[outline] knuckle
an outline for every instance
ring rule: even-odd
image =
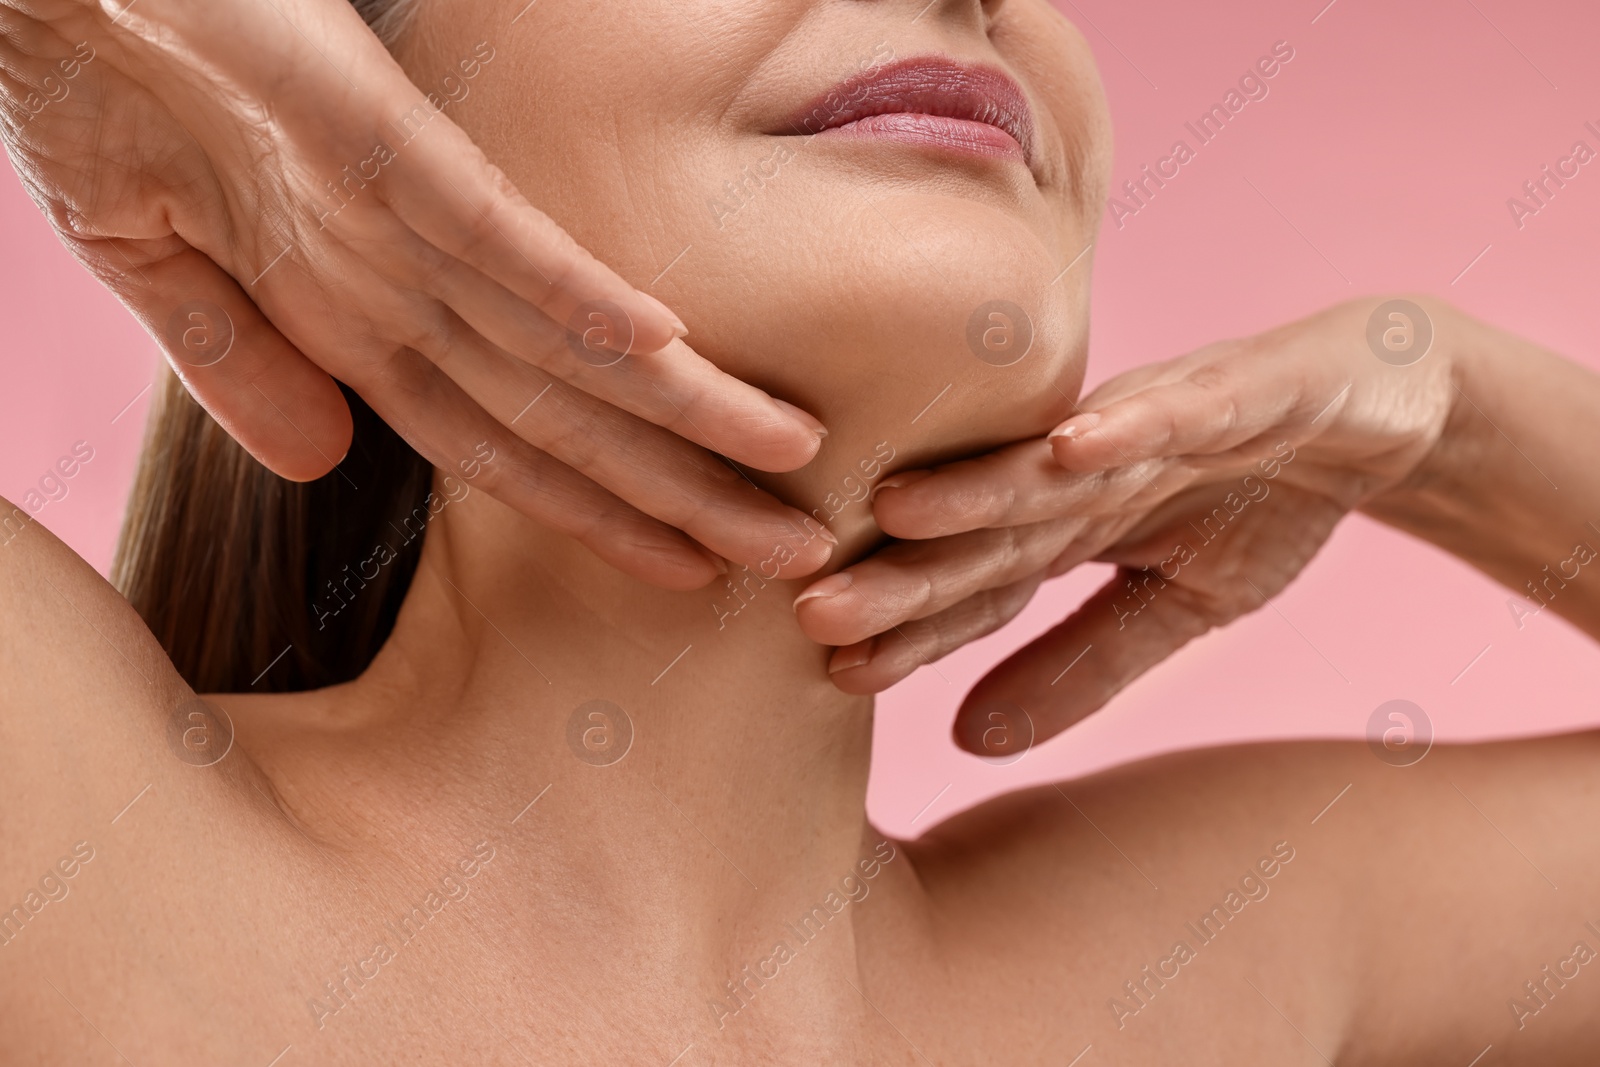
[[[405,261],[403,271],[409,285],[418,291],[431,294],[441,292],[450,279],[458,260],[454,257],[425,242],[411,242],[412,253]]]
[[[948,582],[941,580],[943,576],[939,571],[922,568],[906,572],[911,581],[903,587],[897,599],[901,610],[892,614],[915,616],[940,606],[959,593],[950,586]]]
[[[1246,586],[1241,582],[1229,582],[1220,586],[1172,584],[1171,591],[1179,609],[1180,618],[1187,621],[1188,625],[1178,626],[1180,630],[1193,630],[1196,635],[1226,625],[1253,608],[1245,592]]]
[[[1222,396],[1219,408],[1214,417],[1216,430],[1221,434],[1226,435],[1232,434],[1240,425],[1242,416],[1236,396],[1231,393],[1227,393]]]
[[[982,520],[992,515],[1003,515],[1014,500],[1014,488],[1006,485],[997,496],[991,488],[979,481],[964,481],[958,482],[933,504],[932,511],[936,525],[941,528],[959,527],[973,520]]]
[[[459,320],[445,305],[428,299],[409,307],[406,313],[396,318],[391,340],[397,343],[431,358],[444,356],[450,351],[458,334]]]
[[[993,592],[996,611],[1001,623],[1009,622],[1030,602],[1042,579],[1042,576],[1014,583]]]
[[[1024,505],[1019,496],[1019,488],[1015,481],[1007,480],[1002,483],[1001,492],[994,497],[988,509],[991,515],[1003,518],[1018,514]]]
[[[1195,388],[1206,391],[1215,391],[1224,390],[1230,382],[1232,374],[1225,362],[1215,361],[1205,363],[1191,372],[1186,380]]]
[[[492,190],[495,206],[506,205],[517,207],[527,206],[528,202],[501,167],[490,162],[479,151],[478,156]]]
[[[1006,612],[1009,602],[1001,590],[986,590],[969,598],[959,609],[946,612],[933,619],[932,650],[936,659],[974,640],[986,636],[1005,624],[1015,614]]]
[[[493,214],[476,212],[467,219],[460,241],[461,252],[458,258],[476,266],[483,266],[492,263],[506,239],[493,220]]]
[[[1028,572],[1037,568],[1041,546],[1048,543],[1054,524],[1046,522],[1027,526],[1006,527],[997,554],[996,577],[1000,581],[1008,584]]]
[[[606,438],[598,424],[593,420],[578,418],[557,419],[543,434],[541,444],[549,452],[574,469],[586,473],[593,471],[607,447]]]
[[[562,230],[553,226],[540,235],[540,240],[546,244],[545,252],[554,260],[554,267],[548,268],[545,280],[547,287],[547,299],[559,295],[570,297],[588,253]]]
[[[605,522],[598,508],[581,506],[566,493],[552,461],[539,450],[508,434],[495,434],[496,450],[503,450],[503,459],[484,466],[480,478],[494,477],[483,482],[479,487],[522,513],[560,532],[587,544]]]

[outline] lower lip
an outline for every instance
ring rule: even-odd
[[[974,155],[1024,161],[1023,148],[1017,140],[1003,129],[989,124],[963,119],[918,113],[891,113],[871,116],[822,131],[818,136],[898,141],[904,143],[937,147]]]

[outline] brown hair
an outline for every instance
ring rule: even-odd
[[[387,47],[393,48],[409,23],[418,0],[350,0],[353,6]]]
[[[424,525],[412,519],[428,497],[433,469],[348,388],[344,390],[355,423],[351,452],[332,473],[309,483],[291,483],[266,470],[209,417],[169,370],[163,369],[112,570],[112,580],[149,626],[189,685],[200,692],[293,691],[344,682],[364,671],[390,632],[418,562]]]

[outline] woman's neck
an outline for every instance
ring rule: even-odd
[[[537,848],[581,883],[571,861],[614,884],[618,863],[648,860],[652,892],[719,885],[757,908],[770,887],[805,885],[807,871],[848,872],[862,848],[871,734],[871,700],[837,692],[824,670],[828,652],[800,634],[790,605],[802,582],[765,582],[736,568],[730,579],[688,594],[659,591],[618,573],[574,542],[529,524],[481,492],[446,507],[430,524],[423,556],[393,635],[367,673],[354,683],[311,695],[253,750],[291,811],[338,811],[323,831],[378,842],[389,836],[400,853],[421,835],[439,844],[540,824]],[[864,529],[846,533],[843,550],[872,536]],[[686,846],[662,849],[662,834]]]

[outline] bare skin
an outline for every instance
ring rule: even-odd
[[[1267,745],[1184,754],[1000,799],[950,820],[916,843],[885,843],[863,819],[871,709],[826,682],[826,651],[799,633],[779,592],[721,631],[701,601],[644,593],[569,541],[520,550],[529,523],[476,493],[438,519],[395,637],[357,683],[309,694],[217,697],[237,736],[212,767],[172,733],[189,695],[137,617],[95,573],[35,524],[0,552],[7,683],[0,862],[17,901],[81,840],[94,855],[1,951],[0,1000],[22,1024],[3,1031],[8,1061],[159,1063],[279,1062],[677,1062],[1061,1063],[1091,1044],[1095,1062],[1465,1063],[1490,1044],[1495,1063],[1580,1064],[1600,1032],[1600,988],[1573,949],[1600,943],[1600,877],[1593,826],[1600,813],[1600,734],[1433,751],[1413,767],[1388,766],[1360,744]],[[1515,532],[1582,522],[1550,501],[1598,496],[1577,464],[1563,494],[1538,494],[1515,472],[1511,446],[1496,447],[1467,426],[1446,436],[1410,481],[1409,515],[1511,572],[1537,574],[1552,545]],[[1478,361],[1488,417],[1531,444],[1600,404],[1595,378],[1524,345]],[[575,709],[597,697],[627,708],[636,734],[627,755],[606,767],[582,761],[566,736]],[[1191,929],[1232,889],[1239,909],[1208,942]],[[1458,484],[1460,461],[1486,472],[1442,509],[1428,504],[1433,486]],[[1576,621],[1597,607],[1590,579],[1562,590]],[[1483,521],[1541,501],[1545,509],[1522,525]],[[1564,376],[1569,388],[1542,407],[1528,402]],[[433,890],[439,910],[400,923]],[[1528,998],[1523,982],[1546,982],[1544,1003]]]
[[[145,0],[139,6],[64,0],[8,0],[0,5],[0,133],[24,183],[70,251],[147,327],[188,389],[241,444],[282,476],[303,481],[326,474],[351,447],[350,414],[330,375],[353,387],[422,454],[442,467],[484,438],[517,455],[519,472],[491,489],[506,504],[587,542],[621,569],[666,588],[696,588],[713,579],[722,557],[750,561],[793,517],[742,482],[725,480],[706,447],[764,470],[791,470],[815,454],[820,427],[810,418],[721,373],[680,341],[684,328],[671,311],[600,264],[525,199],[454,123],[450,111],[495,58],[488,44],[427,91],[416,87],[344,0],[285,0],[268,5]],[[597,301],[614,309],[633,361],[607,376],[566,358],[566,327]],[[530,379],[562,400],[560,417],[518,420],[520,404],[496,419],[497,399]],[[634,446],[600,458],[572,449],[581,426],[598,425]],[[385,137],[406,149],[375,161],[372,142]],[[628,475],[664,457],[672,461],[644,481]],[[523,373],[484,373],[499,358]]]
[[[398,628],[369,671],[352,684],[305,694],[210,696],[229,727],[205,720],[140,619],[89,567],[33,523],[0,547],[0,906],[29,912],[0,950],[0,1058],[29,1063],[762,1063],[1072,1063],[1169,1063],[1470,1063],[1578,1064],[1599,1038],[1600,977],[1551,980],[1600,916],[1595,735],[1435,751],[1412,767],[1389,767],[1363,745],[1273,745],[1185,754],[1002,799],[950,820],[916,843],[884,842],[863,816],[871,737],[870,698],[842,693],[792,604],[802,582],[769,581],[730,619],[703,594],[653,589],[475,491],[434,519]],[[829,276],[797,253],[780,209],[752,243],[715,246],[685,265],[672,298],[720,366],[818,410],[833,431],[816,466],[766,483],[786,500],[810,503],[894,427],[901,469],[931,467],[1049,429],[1071,413],[1086,335],[1083,285],[1040,296],[1041,357],[998,388],[967,355],[849,330],[925,304],[878,305],[853,324]],[[1338,435],[1425,428],[1410,460],[1377,481],[1355,451],[1336,462],[1363,491],[1334,494],[1453,550],[1514,587],[1569,554],[1600,491],[1591,455],[1600,384],[1555,356],[1440,311],[1442,346],[1418,366],[1460,385],[1432,407],[1380,426],[1337,408]],[[1091,235],[1095,190],[1064,179],[1068,150],[1096,159],[1092,88],[1065,75],[1085,53],[1041,2],[942,6],[918,24],[916,45],[1008,64],[1037,96],[1048,153],[1038,175],[821,146],[768,194],[779,208],[839,203],[858,172],[903,227],[939,208],[940,233],[972,238],[936,274],[961,314],[985,294],[1047,280]],[[918,261],[861,211],[822,233],[842,284],[866,282],[886,302]],[[613,263],[641,218],[671,231],[678,203],[644,185],[636,219],[617,196],[591,216],[542,188],[574,234]],[[717,40],[730,51],[766,35],[804,44],[803,17],[915,15],[920,7],[768,3]],[[534,60],[652,43],[657,21],[631,35],[549,22]],[[585,710],[594,699],[617,704],[634,728],[626,756],[599,766]],[[864,506],[835,522],[838,563],[860,560],[880,534]],[[439,11],[430,39],[446,57],[477,38],[467,2]],[[926,399],[907,388],[943,370],[970,374],[913,433],[901,429]],[[1552,607],[1597,637],[1594,578],[1567,584]],[[1124,535],[1166,517],[1160,498],[1123,515],[1113,492],[1103,506]],[[737,285],[738,271],[788,247],[794,273]],[[595,19],[659,15],[660,32],[690,32],[675,13],[621,4]],[[1244,393],[1217,390],[1184,409],[1204,418],[1235,409]],[[826,353],[800,335],[819,305],[835,308]],[[1537,458],[1562,489],[1545,492],[1506,437]],[[1069,475],[1095,469],[1068,445],[1054,458]],[[1221,903],[1214,942],[1187,929]],[[1184,438],[1174,469],[1211,446]],[[1178,410],[1153,404],[1139,432]],[[1097,527],[1079,551],[1109,552]],[[868,53],[881,27],[857,24]],[[1522,985],[1550,981],[1541,1004]],[[661,151],[674,168],[697,157]]]

